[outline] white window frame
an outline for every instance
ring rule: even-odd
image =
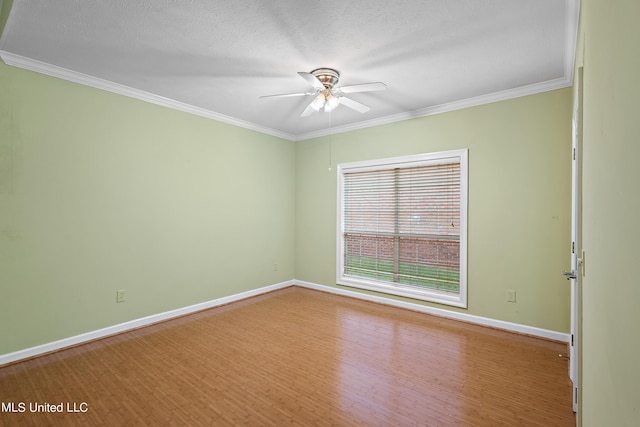
[[[448,305],[467,308],[467,247],[468,153],[468,149],[454,150],[374,160],[338,164],[337,195],[337,219],[336,284],[347,286]],[[414,167],[437,164],[449,163],[453,160],[460,163],[460,248],[459,259],[460,265],[459,290],[457,294],[412,286],[353,276],[345,274],[344,233],[344,177],[346,173]]]

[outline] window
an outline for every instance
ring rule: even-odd
[[[462,307],[466,307],[467,155],[468,149],[338,165],[338,214],[337,283],[344,285]]]

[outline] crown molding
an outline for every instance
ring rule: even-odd
[[[88,75],[15,54],[2,50],[5,41],[0,39],[0,57],[5,64],[51,76],[173,109],[291,141],[300,141],[383,125],[482,105],[569,87],[573,84],[573,79],[579,24],[580,0],[565,0],[567,21],[566,26],[564,76],[560,78],[452,102],[423,108],[408,112],[385,116],[373,119],[296,135],[217,113],[209,110]],[[11,24],[10,15],[6,27]]]
[[[211,119],[257,132],[293,141],[297,138],[294,135],[221,114],[206,109],[168,98],[88,75],[8,52],[0,49],[0,57],[5,64],[69,81],[133,98],[161,106]]]
[[[566,31],[565,40],[565,75],[569,82],[569,86],[573,85],[573,79],[575,68],[576,52],[579,33],[579,25],[581,4],[581,0],[565,0],[567,10],[566,14],[567,20],[565,24]]]
[[[510,89],[461,100],[420,109],[409,112],[392,115],[331,128],[297,135],[294,141],[300,141],[352,131],[422,117],[453,111],[511,99],[569,87],[573,85],[574,70],[578,36],[579,32],[579,20],[581,4],[581,0],[565,0],[566,10],[565,61],[563,77],[547,81]]]
[[[315,138],[367,128],[422,117],[453,111],[511,99],[568,87],[572,85],[572,75],[570,76],[529,85],[482,95],[475,97],[420,109],[409,112],[386,116],[374,119],[312,132],[298,135],[295,141],[300,141]]]

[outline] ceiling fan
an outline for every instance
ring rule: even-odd
[[[316,90],[308,92],[281,94],[261,96],[260,98],[292,97],[305,96],[314,96],[314,98],[301,114],[301,117],[306,117],[310,115],[315,111],[319,111],[322,109],[326,112],[331,112],[341,104],[361,113],[365,113],[369,111],[370,107],[345,96],[347,94],[361,92],[378,91],[386,89],[386,85],[381,82],[374,82],[336,87],[340,77],[340,73],[336,70],[331,68],[319,68],[308,72],[298,72],[298,74],[310,84]]]

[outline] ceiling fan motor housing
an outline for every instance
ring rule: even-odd
[[[337,84],[339,80],[340,74],[337,70],[329,68],[320,68],[310,71],[327,89],[331,90]]]

